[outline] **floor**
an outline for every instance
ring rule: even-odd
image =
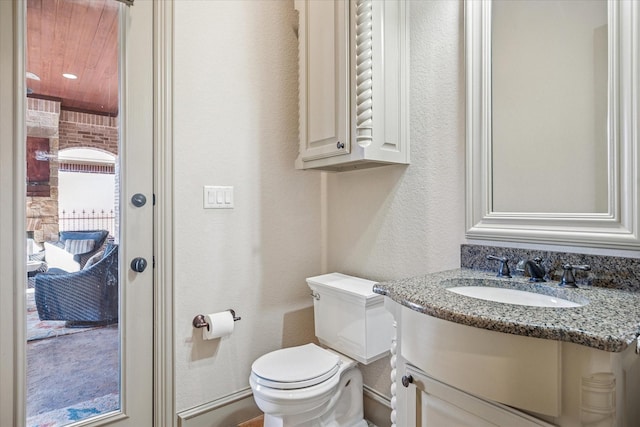
[[[118,326],[114,325],[79,333],[29,342],[27,346],[27,412],[28,416],[44,413],[119,391],[119,369]]]
[[[264,421],[264,416],[262,415],[260,416],[252,419],[242,423],[238,424],[238,426],[236,427],[263,427]],[[368,427],[376,427],[375,425],[367,421],[368,425]]]
[[[252,419],[242,423],[238,424],[238,426],[236,427],[263,427],[264,416],[262,415],[260,416]]]
[[[114,325],[84,332],[29,342],[27,346],[27,415],[31,416],[52,411],[119,391],[119,371],[118,326]],[[263,415],[237,425],[240,427],[263,427]],[[370,427],[376,427],[370,423]]]

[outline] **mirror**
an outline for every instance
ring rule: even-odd
[[[467,237],[471,239],[497,240],[631,249],[640,246],[638,196],[638,146],[639,76],[638,5],[629,1],[586,0],[569,2],[484,0],[465,2],[467,111]]]

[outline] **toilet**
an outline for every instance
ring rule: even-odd
[[[338,273],[333,273],[308,278],[307,283],[311,290],[314,306],[315,334],[322,346],[311,344],[277,350],[259,357],[253,364],[249,380],[257,406],[264,412],[264,427],[289,427],[294,426],[317,427],[368,427],[363,415],[362,375],[358,367],[358,363],[368,364],[388,354],[393,332],[393,317],[384,308],[383,296],[373,293],[372,289],[376,282]]]

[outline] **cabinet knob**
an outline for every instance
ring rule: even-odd
[[[404,387],[408,387],[409,385],[409,384],[413,383],[413,377],[410,375],[404,375],[401,380],[402,384]]]
[[[337,146],[338,149],[343,149],[345,148],[345,144],[339,141],[338,141],[336,146]]]

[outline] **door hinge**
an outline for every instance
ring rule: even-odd
[[[156,204],[156,197],[155,193],[153,193],[152,198],[152,203],[154,207]]]
[[[155,268],[155,256],[152,256],[152,268]]]

